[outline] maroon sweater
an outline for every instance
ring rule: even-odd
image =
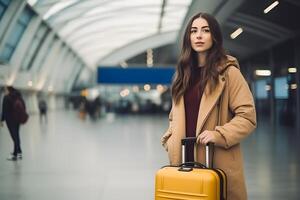
[[[187,89],[184,95],[185,116],[186,126],[186,137],[195,137],[196,135],[196,130],[198,115],[201,98],[204,90],[204,86],[200,84],[201,76],[203,67],[197,67],[192,70],[192,74],[190,87]],[[189,143],[186,147],[186,162],[193,162],[194,160],[194,145]]]

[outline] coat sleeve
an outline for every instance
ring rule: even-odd
[[[163,135],[161,138],[161,143],[163,147],[164,147],[167,152],[168,150],[167,142],[170,137],[171,137],[172,133],[172,123],[171,123],[173,119],[172,108],[169,114],[169,126],[167,130]]]
[[[229,109],[233,114],[233,118],[227,123],[222,126],[217,126],[216,131],[221,134],[221,135],[225,141],[225,148],[229,148],[234,145],[238,144],[256,128],[256,114],[254,102],[252,94],[245,79],[244,78],[241,73],[240,70],[235,67],[229,67],[227,77],[227,85],[229,94]]]

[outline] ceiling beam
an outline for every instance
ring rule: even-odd
[[[105,56],[100,59],[97,63],[98,66],[102,65],[117,65],[121,62],[126,60],[134,56],[144,52],[148,49],[151,48],[155,48],[169,44],[174,43],[176,39],[177,33],[177,31],[173,31],[171,32],[163,33],[154,35],[150,37],[137,41],[136,41]]]
[[[158,31],[156,32],[160,33],[161,31],[163,19],[165,11],[163,10],[165,10],[166,2],[168,0],[163,0],[161,8],[161,10],[158,26]]]

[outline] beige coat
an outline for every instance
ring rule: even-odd
[[[225,72],[219,75],[219,82],[215,90],[210,94],[204,93],[201,100],[197,122],[196,134],[197,136],[205,130],[209,130],[213,132],[217,138],[215,145],[214,158],[213,160],[215,168],[219,168],[225,171],[228,180],[227,193],[228,200],[246,200],[247,196],[243,168],[243,161],[240,142],[252,132],[256,126],[256,113],[253,98],[247,83],[239,70],[239,66],[237,60],[233,57],[227,55],[227,63],[219,68]],[[178,104],[173,103],[169,118],[169,128],[163,136],[161,140],[163,145],[168,152],[170,164],[175,165],[181,163],[181,139],[185,137],[185,120],[184,99],[182,96]],[[195,155],[196,161],[205,164],[205,150],[203,145],[197,145],[195,149]],[[218,116],[218,109],[220,109],[220,113]]]

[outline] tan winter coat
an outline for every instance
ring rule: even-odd
[[[252,132],[256,126],[256,114],[253,97],[246,82],[239,69],[239,65],[236,59],[231,56],[227,56],[227,63],[220,67],[220,71],[225,71],[219,75],[219,82],[215,90],[211,94],[204,93],[201,100],[197,122],[196,137],[205,130],[213,131],[217,138],[214,149],[214,168],[219,168],[225,171],[228,180],[227,193],[228,200],[246,200],[247,196],[243,168],[243,159],[240,144],[240,142]],[[169,128],[161,139],[163,145],[168,152],[170,164],[176,165],[181,163],[181,139],[185,137],[185,120],[184,99],[182,96],[179,103],[175,105],[173,101],[172,109],[169,116]],[[205,164],[205,150],[203,145],[197,145],[195,149],[195,155],[196,161]],[[218,116],[218,109],[220,109],[220,113]]]

